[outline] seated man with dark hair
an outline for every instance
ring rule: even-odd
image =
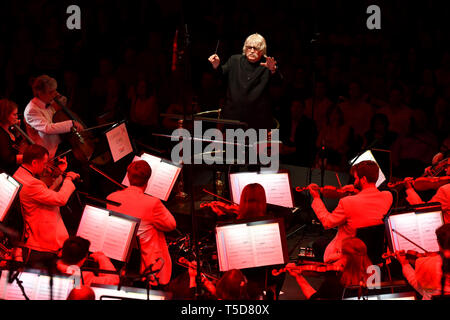
[[[57,252],[62,246],[64,242],[69,236],[60,213],[60,207],[65,205],[76,188],[72,181],[80,176],[73,172],[67,172],[59,191],[50,190],[45,183],[39,179],[47,166],[48,156],[48,150],[39,145],[35,144],[27,147],[23,155],[23,163],[15,173],[13,177],[23,185],[19,195],[25,227],[24,234],[24,241],[26,246],[29,250],[24,250],[24,261],[33,266],[42,263],[42,260],[55,258]]]
[[[90,244],[89,240],[76,236],[69,238],[65,241],[60,254],[60,258],[57,262],[57,268],[59,272],[66,274],[74,274],[75,270],[76,269],[70,266],[74,266],[81,268],[86,261],[88,256],[94,260],[99,266],[99,270],[116,271],[115,267],[111,262],[109,258],[105,256],[102,252],[97,252],[93,253],[89,256],[89,250]],[[94,283],[97,284],[102,284],[115,285],[119,283],[119,276],[116,274],[110,274],[100,273],[97,277],[93,272],[87,271],[82,271],[81,276],[82,284],[88,286]]]
[[[323,258],[324,262],[332,262],[340,259],[342,246],[342,241],[346,238],[355,236],[358,228],[373,226],[382,224],[384,216],[387,214],[391,207],[393,200],[392,194],[388,191],[379,191],[375,184],[377,182],[379,171],[378,165],[373,161],[363,161],[354,165],[351,169],[351,173],[354,177],[355,181],[354,183],[355,191],[359,191],[357,194],[341,198],[336,208],[330,213],[325,206],[321,199],[318,186],[314,184],[309,185],[308,189],[313,197],[312,208],[325,229],[339,227],[335,238],[328,245],[325,250]]]
[[[133,162],[129,165],[127,170],[130,186],[126,189],[110,194],[106,199],[122,203],[117,207],[109,204],[106,208],[141,219],[138,234],[141,253],[141,273],[144,273],[161,269],[155,274],[156,280],[151,282],[151,286],[166,285],[170,281],[172,269],[172,264],[164,233],[172,231],[176,228],[176,220],[159,199],[145,194],[146,187],[151,174],[151,169],[148,163],[143,160]]]

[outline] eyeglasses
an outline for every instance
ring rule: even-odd
[[[259,48],[252,46],[246,46],[245,49],[248,50],[252,50],[253,49],[255,51],[259,51]]]

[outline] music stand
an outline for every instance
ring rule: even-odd
[[[0,222],[4,221],[12,205],[16,200],[19,193],[23,185],[11,176],[5,173],[0,173],[0,186],[1,184],[0,193]]]
[[[444,224],[444,221],[441,207],[439,203],[428,203],[411,206],[392,209],[384,219],[389,248],[393,252],[403,250],[405,251],[410,250],[424,252],[434,252],[439,251],[435,230],[439,227]]]

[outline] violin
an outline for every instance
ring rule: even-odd
[[[177,264],[186,268],[192,268],[196,269],[196,265],[189,261],[185,258],[184,257],[180,257],[177,262]],[[219,280],[219,279],[209,274],[205,273],[202,272],[201,275],[206,277],[215,282]]]
[[[441,160],[435,164],[425,170],[425,173],[421,176],[424,177],[435,177],[437,176],[441,173],[446,170],[449,165],[450,165],[449,158],[444,158],[446,159]]]
[[[388,183],[388,188],[393,188],[404,187],[409,182],[415,190],[420,191],[431,190],[435,190],[446,184],[450,183],[450,176],[443,176],[441,177],[420,177],[413,180],[407,179],[398,182],[392,183]]]
[[[434,256],[440,254],[437,252],[419,252],[412,250],[407,250],[406,252],[402,251],[400,251],[400,254],[404,254],[408,260],[414,260],[418,258],[425,257]],[[382,257],[383,259],[394,258],[396,257],[396,253],[390,252],[385,252],[387,253],[383,253]]]
[[[12,125],[12,128],[14,128],[13,134],[15,134],[16,140],[14,147],[19,153],[19,154],[23,154],[23,151],[24,153],[26,147],[35,143],[25,132],[19,125],[17,122],[16,124]],[[20,141],[18,141],[19,139],[19,135],[20,137]]]
[[[339,199],[346,196],[353,195],[354,195],[360,192],[359,190],[354,187],[354,185],[347,185],[343,187],[339,187],[328,185],[323,187],[319,187],[318,190],[325,198],[330,198]],[[302,192],[309,189],[307,188],[309,187],[296,187],[296,191],[298,192]]]
[[[228,204],[224,202],[220,201],[212,201],[210,202],[206,202],[200,203],[200,208],[204,208],[207,207],[211,208],[216,214],[220,216],[223,215],[227,215],[231,214],[238,215],[239,210],[239,206],[236,204]]]
[[[314,263],[302,265],[287,264],[284,268],[280,269],[272,269],[272,276],[278,276],[281,274],[290,270],[300,274],[303,274],[307,276],[317,276],[322,274],[326,272],[333,271],[338,272],[343,270],[342,266],[338,264]]]

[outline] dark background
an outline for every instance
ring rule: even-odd
[[[403,101],[410,108],[420,113],[425,120],[418,135],[415,131],[401,133],[408,137],[409,152],[403,152],[392,145],[395,155],[394,172],[399,176],[415,175],[423,170],[448,136],[449,119],[450,75],[449,30],[447,21],[450,11],[450,4],[445,1],[294,1],[222,1],[210,0],[188,1],[146,0],[112,1],[100,0],[86,1],[22,0],[0,2],[0,97],[6,97],[18,103],[21,113],[32,96],[29,83],[31,78],[44,73],[56,78],[59,84],[59,91],[72,100],[72,107],[90,126],[102,122],[97,118],[107,110],[114,110],[113,118],[119,119],[128,118],[130,109],[129,90],[144,78],[156,99],[159,113],[181,109],[168,109],[170,105],[190,104],[192,95],[203,110],[216,109],[223,101],[225,84],[213,76],[207,59],[215,50],[218,39],[220,43],[218,54],[224,62],[230,55],[240,53],[246,36],[257,31],[267,39],[268,55],[275,57],[285,79],[284,84],[271,89],[274,113],[282,128],[289,119],[289,106],[293,99],[305,100],[312,96],[315,79],[327,84],[327,97],[335,104],[346,98],[350,82],[358,81],[366,101],[379,108],[375,101],[388,102],[391,88],[402,87]],[[67,7],[73,4],[79,5],[82,13],[81,30],[67,30]],[[367,6],[375,4],[381,8],[381,30],[367,30]],[[174,35],[179,30],[177,71],[171,72]],[[342,157],[349,158],[363,148],[364,142],[358,141]],[[171,128],[160,118],[156,126],[151,126],[151,132],[167,131]],[[188,53],[183,54],[186,42],[184,31],[186,24],[190,42]],[[407,170],[399,169],[404,159],[410,162]],[[156,142],[147,135],[142,141],[150,143]],[[421,153],[414,156],[415,142]],[[425,81],[424,72],[430,77],[429,82]],[[332,82],[332,74],[338,81]],[[138,136],[140,131],[131,131]]]

